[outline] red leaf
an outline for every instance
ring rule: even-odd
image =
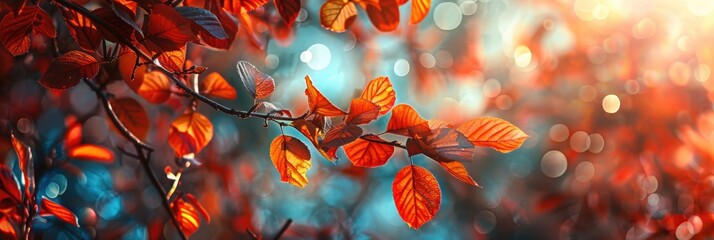
[[[393,107],[396,100],[396,94],[390,81],[388,77],[379,77],[370,81],[365,88],[360,98],[368,100],[380,107],[380,111],[379,114],[385,114]]]
[[[11,135],[11,139],[12,145],[17,155],[18,159],[18,164],[21,171],[22,171],[25,178],[25,182],[28,182],[29,164],[31,160],[31,152],[29,147],[16,138],[12,132]]]
[[[224,0],[223,5],[226,10],[238,15],[252,11],[266,4],[269,0]]]
[[[412,0],[412,5],[410,21],[411,24],[416,24],[422,21],[427,15],[429,11],[431,3],[431,0]]]
[[[11,221],[10,217],[3,215],[0,219],[0,237],[4,238],[5,239],[19,239],[17,235],[17,233]]]
[[[215,15],[208,10],[201,8],[186,6],[181,6],[176,8],[175,8],[177,12],[191,21],[196,33],[200,32],[206,34],[208,34],[215,38],[220,39],[225,39],[228,37],[216,15]]]
[[[351,103],[348,115],[345,122],[349,124],[366,124],[378,118],[380,107],[369,101],[364,99],[353,99]]]
[[[130,14],[124,11],[131,11],[122,5],[115,5],[116,8],[110,7],[102,7],[94,10],[91,12],[106,21],[111,27],[109,30],[101,26],[96,26],[99,31],[100,35],[105,39],[111,42],[120,42],[117,37],[121,37],[129,39],[134,39],[134,32],[140,32],[137,26],[133,23],[121,18],[121,17],[116,14],[119,13]]]
[[[94,161],[102,163],[112,163],[114,160],[114,156],[113,152],[102,146],[90,144],[84,144],[72,148],[68,150],[68,157],[75,159],[82,160]]]
[[[422,137],[410,139],[408,141],[414,141],[421,150],[423,154],[439,162],[449,162],[453,161],[466,162],[471,162],[475,153],[474,145],[461,133],[454,129],[446,128],[433,130],[432,134]]]
[[[238,30],[238,26],[236,22],[230,17],[225,12],[221,7],[218,0],[206,0],[204,9],[207,9],[217,16],[218,20],[219,20],[223,29],[227,36],[227,38],[223,39],[216,38],[209,34],[202,32],[199,34],[202,41],[209,46],[220,49],[227,50],[229,49],[235,38],[236,34]]]
[[[53,39],[56,36],[55,29],[50,16],[37,6],[25,6],[17,16],[14,14],[6,14],[0,21],[0,41],[11,54],[15,56],[23,54],[29,50],[30,42],[28,35],[31,30],[41,33]]]
[[[370,3],[366,4],[366,11],[373,25],[379,30],[384,32],[393,31],[398,27],[399,23],[399,12],[398,5],[396,0],[378,0],[379,5],[374,4]]]
[[[359,138],[363,131],[359,126],[351,124],[346,124],[342,123],[337,125],[330,130],[326,133],[325,137],[321,143],[321,148],[336,148],[352,142]]]
[[[291,127],[292,126],[299,131],[306,137],[307,137],[320,154],[328,160],[333,161],[336,157],[335,155],[336,147],[334,151],[329,149],[326,151],[319,147],[319,141],[320,135],[321,137],[323,133],[321,127],[317,126],[313,121],[303,120],[292,121]]]
[[[110,101],[110,104],[112,108],[121,122],[125,125],[130,132],[140,139],[144,139],[149,129],[150,124],[148,116],[146,111],[142,105],[139,102],[132,98],[121,98]]]
[[[378,143],[360,138],[351,143],[345,145],[343,148],[347,156],[353,164],[354,166],[361,167],[378,167],[386,164],[393,154],[394,152],[394,147],[389,145]],[[377,141],[386,141],[375,135],[369,135],[364,137]]]
[[[506,121],[498,118],[490,117],[482,117],[464,123],[456,129],[461,132],[476,146],[484,146],[493,148],[501,152],[507,153],[520,147],[522,144],[529,136],[517,127]]]
[[[282,18],[288,26],[292,25],[298,15],[301,8],[301,0],[274,0],[274,4],[276,7]]]
[[[205,147],[212,138],[213,134],[213,126],[209,119],[197,112],[191,112],[184,114],[173,121],[169,133],[169,143],[174,150],[176,155],[180,157],[192,153],[197,153]]]
[[[166,75],[161,72],[157,71],[153,71],[145,74],[139,86],[135,86],[134,90],[141,96],[148,101],[156,104],[165,102],[169,98],[171,94],[171,85],[170,81]]]
[[[337,0],[327,0],[322,6],[320,10],[320,21],[322,26],[327,29],[331,31],[338,32],[343,32],[350,27],[356,18],[357,14],[357,10],[353,2],[349,1]]]
[[[400,216],[411,228],[417,229],[432,219],[440,208],[441,198],[441,192],[435,177],[427,170],[421,167],[413,165],[409,165],[401,169],[396,175],[392,186],[394,201]]]
[[[0,185],[0,201],[7,199],[5,198],[10,198],[13,204],[22,204],[22,197],[20,187],[12,171],[9,166],[0,165],[0,183],[3,185]]]
[[[254,66],[248,62],[244,61],[239,61],[237,64],[237,69],[240,77],[246,89],[253,98],[254,99],[259,99],[267,97],[274,91],[275,87],[274,79],[270,76],[261,72]]]
[[[154,6],[149,16],[148,22],[145,26],[144,32],[145,34],[144,39],[141,40],[151,51],[158,52],[164,51],[177,50],[184,46],[189,41],[193,40],[196,36],[191,29],[191,21],[182,16],[173,8],[169,6],[159,4]]]
[[[179,223],[181,231],[188,237],[192,235],[199,227],[200,221],[198,214],[195,207],[191,203],[185,202],[182,198],[177,198],[171,204],[171,206],[174,216]]]
[[[79,227],[78,219],[73,213],[63,206],[52,201],[44,197],[42,199],[42,205],[40,211],[40,216],[54,216],[64,221],[77,227]]]
[[[99,70],[100,63],[96,58],[91,55],[81,51],[71,51],[59,57],[53,62],[50,64],[43,77],[38,81],[43,87],[54,89],[64,89],[72,87],[78,84],[81,78],[92,78],[96,76]]]
[[[316,113],[325,116],[330,117],[346,115],[346,113],[332,104],[321,92],[315,88],[312,81],[309,76],[305,77],[307,87],[304,93],[307,95],[311,113]]]
[[[201,81],[199,89],[200,89],[200,93],[207,95],[228,99],[235,99],[237,95],[235,88],[228,83],[219,73],[215,72],[210,74],[205,78]]]
[[[306,174],[311,166],[311,157],[307,146],[299,140],[290,136],[281,135],[275,138],[272,142],[270,148],[270,157],[281,176],[281,182],[287,182],[299,187],[304,187],[308,184],[308,180]]]
[[[425,127],[428,132],[428,122],[419,115],[414,108],[409,105],[405,104],[399,104],[392,110],[392,114],[388,123],[387,132],[398,134],[406,136],[411,136],[410,129],[421,130],[418,132],[423,132]]]
[[[79,45],[82,49],[89,51],[94,51],[98,48],[100,43],[102,39],[97,28],[95,26],[89,19],[78,13],[72,10],[63,10],[64,19],[67,25],[71,35]]]
[[[198,210],[205,219],[210,223],[211,219],[210,220],[210,216],[206,210],[198,200],[195,196],[189,193],[189,194],[184,195]]]
[[[174,72],[179,72],[183,71],[185,61],[186,53],[187,46],[185,44],[177,49],[171,50],[161,51],[157,58],[162,67]]]
[[[473,179],[469,174],[465,167],[464,166],[461,162],[454,161],[450,162],[438,162],[441,166],[443,168],[449,173],[457,179],[468,184],[481,187],[473,180]]]

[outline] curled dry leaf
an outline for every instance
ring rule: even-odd
[[[435,177],[426,169],[412,164],[401,169],[396,175],[392,185],[393,197],[399,214],[404,221],[412,228],[417,229],[432,219],[440,208],[441,198],[441,192]]]
[[[102,146],[91,144],[84,144],[72,148],[68,150],[68,157],[75,159],[89,161],[93,161],[103,163],[112,163],[114,160],[114,156],[113,152]]]
[[[370,20],[375,27],[379,30],[385,32],[393,31],[398,27],[399,23],[399,8],[398,4],[396,0],[372,0],[367,2],[364,6]]]
[[[78,218],[69,210],[63,206],[59,204],[52,201],[45,197],[42,198],[42,203],[40,211],[40,216],[54,216],[61,220],[65,222],[73,225],[79,228]]]
[[[299,187],[305,187],[308,183],[307,172],[311,167],[311,158],[310,153],[306,145],[299,140],[290,136],[282,135],[275,138],[270,145],[270,157],[276,168],[280,174],[282,182],[287,182]]]
[[[310,109],[310,113],[315,113],[319,114],[323,116],[330,117],[346,115],[346,113],[342,110],[333,105],[321,92],[315,88],[312,81],[309,76],[305,77],[307,87],[305,93],[307,96]]]
[[[367,100],[375,104],[380,107],[379,114],[384,114],[388,112],[393,107],[396,100],[396,93],[394,90],[393,86],[388,77],[379,77],[370,81],[365,88],[359,98]]]
[[[357,14],[357,9],[355,5],[352,1],[336,0],[327,0],[322,6],[320,10],[320,21],[322,26],[327,29],[331,31],[338,32],[344,32],[348,28],[349,28],[356,18]]]
[[[484,146],[493,148],[500,152],[507,153],[519,148],[522,144],[529,136],[525,134],[522,130],[510,123],[502,119],[491,117],[482,117],[468,121],[460,125],[457,130],[464,134],[475,146]]]
[[[360,138],[348,144],[343,147],[348,159],[352,162],[354,166],[361,167],[378,167],[386,164],[393,154],[394,152],[394,147],[389,145],[378,143]],[[368,135],[364,137],[375,141],[380,141],[384,142],[385,140],[375,135]]]
[[[144,139],[148,132],[150,124],[147,112],[144,108],[139,102],[132,98],[122,98],[118,99],[110,100],[110,104],[113,110],[119,119],[125,126],[130,132],[140,139]],[[112,126],[114,124],[108,124]]]
[[[77,85],[82,78],[93,78],[99,71],[100,63],[98,59],[88,53],[74,50],[76,51],[71,51],[59,57],[52,62],[45,73],[39,81],[42,86],[53,89],[66,89]]]
[[[237,95],[235,88],[228,83],[219,73],[215,72],[210,74],[205,78],[201,81],[199,89],[201,94],[228,99],[236,99]]]
[[[274,79],[270,76],[260,71],[254,66],[248,62],[244,61],[239,61],[237,64],[237,68],[240,78],[249,94],[255,99],[261,99],[269,96],[273,92],[275,88],[275,84]]]
[[[209,119],[197,112],[189,112],[182,115],[172,122],[169,132],[169,143],[174,150],[176,155],[180,157],[192,153],[197,153],[206,146],[213,136],[213,126]]]

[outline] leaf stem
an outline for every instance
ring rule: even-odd
[[[397,141],[389,141],[379,140],[368,138],[370,136],[377,136],[374,134],[366,134],[359,137],[362,139],[371,142],[387,145],[396,147],[401,148],[406,150],[407,148],[406,146]]]

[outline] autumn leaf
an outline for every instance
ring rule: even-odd
[[[457,179],[468,184],[480,187],[470,175],[464,166],[463,163],[457,161],[445,162],[437,161],[443,169],[453,176]]]
[[[201,8],[188,6],[181,6],[174,8],[178,13],[191,21],[195,33],[200,33],[208,34],[215,38],[220,39],[224,39],[228,37],[221,24],[217,16],[210,12],[209,10]]]
[[[321,143],[321,148],[336,148],[342,146],[351,142],[357,139],[362,134],[363,130],[359,126],[351,124],[346,124],[342,123],[335,126],[327,132],[324,138]]]
[[[22,197],[20,187],[14,175],[12,170],[9,166],[5,165],[0,165],[0,201],[4,201],[9,198],[11,200],[10,204],[22,204]]]
[[[491,117],[482,117],[468,121],[460,125],[457,130],[464,134],[475,146],[484,146],[493,148],[500,152],[507,153],[519,148],[522,144],[529,136],[517,127],[502,119]]]
[[[222,39],[217,38],[210,34],[202,32],[198,33],[202,42],[211,47],[219,49],[228,50],[233,42],[235,38],[236,34],[238,30],[238,26],[236,22],[230,17],[226,13],[220,5],[220,1],[219,3],[218,0],[206,0],[205,3],[204,8],[212,12],[217,17],[220,22],[223,29],[227,36],[226,38]]]
[[[327,0],[322,6],[320,10],[320,22],[323,27],[331,31],[338,32],[344,32],[348,28],[349,28],[356,18],[357,14],[357,10],[355,5],[352,1],[336,0]]]
[[[170,97],[171,93],[171,83],[167,76],[159,71],[154,71],[145,73],[143,79],[138,87],[138,89],[134,89],[138,94],[148,101],[155,104],[162,103],[166,101]]]
[[[156,60],[161,64],[161,66],[175,73],[183,71],[186,55],[186,51],[187,47],[185,43],[184,45],[178,47],[178,49],[168,50],[162,51],[156,56]]]
[[[22,175],[26,177],[26,181],[27,183],[27,178],[29,169],[28,169],[30,161],[31,161],[31,152],[30,148],[15,137],[14,133],[11,133],[11,142],[14,149],[18,158],[18,164],[20,169],[23,173],[24,174]]]
[[[40,210],[40,216],[46,217],[49,216],[54,216],[61,220],[65,222],[73,225],[79,228],[78,218],[69,210],[63,206],[59,204],[52,201],[45,197],[42,197],[42,204]]]
[[[269,0],[224,0],[223,5],[226,10],[238,15],[252,11],[266,4]]]
[[[91,144],[84,144],[72,148],[68,150],[68,157],[75,159],[82,160],[94,161],[102,163],[112,163],[114,160],[114,155],[111,151],[106,148],[102,146]]]
[[[121,77],[127,84],[131,88],[136,92],[139,88],[143,82],[145,74],[147,70],[147,65],[143,64],[139,66],[135,66],[138,57],[135,53],[131,52],[127,52],[120,55],[117,60],[119,73]],[[134,74],[133,79],[132,78],[132,73]]]
[[[197,153],[206,146],[213,136],[213,126],[209,119],[197,112],[189,112],[182,115],[173,121],[169,133],[169,143],[174,150],[176,155],[180,157],[192,153]]]
[[[394,200],[399,214],[404,221],[412,228],[417,229],[432,219],[440,208],[441,198],[441,192],[435,177],[426,169],[413,165],[409,165],[397,172],[392,187]]]
[[[376,119],[379,115],[380,107],[369,101],[364,99],[353,99],[351,103],[348,115],[345,122],[349,124],[366,124]]]
[[[389,120],[387,127],[387,132],[398,134],[406,136],[412,136],[411,132],[417,132],[421,133],[429,131],[428,126],[428,122],[419,115],[414,108],[409,105],[405,104],[400,104],[392,109],[392,114]]]
[[[77,85],[82,78],[92,78],[96,76],[99,71],[100,62],[93,56],[84,52],[74,50],[76,51],[71,51],[59,57],[52,62],[43,76],[40,78],[39,83],[46,88],[57,89],[66,89]]]
[[[10,217],[3,215],[0,219],[0,238],[9,239],[19,239],[17,235],[17,233],[11,221]]]
[[[79,45],[82,48],[87,51],[95,51],[99,46],[102,39],[97,28],[95,26],[88,18],[83,15],[79,14],[75,11],[71,10],[63,10],[62,12],[66,23],[68,27],[70,34]]]
[[[182,16],[172,7],[166,5],[158,4],[152,8],[147,24],[144,27],[144,37],[141,41],[152,51],[157,52],[176,50],[178,50],[188,42],[194,39],[196,35],[192,31],[191,26],[192,22]]]
[[[393,154],[394,152],[394,147],[386,144],[378,143],[373,141],[387,142],[377,135],[368,135],[363,138],[374,140],[371,141],[360,138],[350,143],[346,144],[343,148],[348,158],[352,162],[354,166],[361,167],[378,167],[386,164]]]
[[[25,53],[29,50],[30,44],[30,39],[28,35],[31,31],[35,31],[51,38],[55,38],[55,28],[52,22],[52,18],[47,13],[37,6],[25,6],[18,15],[12,14],[6,14],[0,21],[0,41],[12,55],[17,56]]]
[[[82,140],[82,125],[78,123],[74,123],[69,126],[67,126],[66,132],[64,138],[64,142],[65,148],[71,148],[80,144]]]
[[[144,108],[139,102],[132,98],[123,98],[111,100],[110,103],[112,109],[119,119],[130,132],[140,139],[144,139],[148,132],[150,124],[147,112]]]
[[[210,223],[211,219],[210,216],[206,210],[203,206],[193,194],[188,193],[183,196],[188,199],[190,203],[194,206],[203,217]]]
[[[171,208],[173,212],[174,216],[179,223],[180,228],[183,233],[188,237],[192,235],[198,229],[200,224],[200,220],[196,209],[192,203],[186,202],[181,198],[177,198],[171,204]]]
[[[321,92],[315,88],[312,81],[309,76],[305,77],[307,87],[304,93],[308,96],[308,101],[311,113],[316,113],[325,116],[330,117],[346,115],[346,113],[332,104]]]
[[[375,104],[381,108],[379,114],[384,114],[388,112],[393,107],[396,100],[396,94],[392,85],[388,77],[379,77],[370,81],[365,88],[361,94],[360,98],[365,99]]]
[[[288,26],[291,26],[297,17],[301,8],[301,0],[274,0],[274,4],[276,7],[282,18]]]
[[[411,138],[408,141],[416,144],[423,154],[439,162],[449,162],[453,161],[466,162],[471,162],[475,153],[475,147],[463,134],[454,129],[446,128],[433,130],[432,134],[423,137]],[[411,152],[410,155],[414,155]]]
[[[422,21],[427,15],[429,11],[431,3],[431,0],[411,0],[412,4],[411,14],[410,19],[410,23],[412,24],[416,24]]]
[[[399,7],[396,0],[378,0],[378,4],[369,3],[365,5],[365,9],[370,20],[375,27],[379,30],[385,32],[393,31],[398,27],[399,23]]]
[[[299,187],[304,187],[309,183],[306,174],[311,166],[311,158],[310,153],[306,145],[297,139],[290,136],[282,135],[275,138],[270,145],[270,157],[274,165],[280,174],[282,182],[287,182]]]
[[[235,88],[228,83],[219,73],[213,72],[207,76],[201,81],[199,89],[201,94],[228,99],[236,99],[237,95]]]
[[[261,72],[254,66],[248,62],[244,61],[239,61],[237,64],[237,68],[240,78],[249,94],[255,99],[261,99],[267,97],[274,91],[275,87],[274,79],[270,76]]]
[[[138,28],[134,22],[123,18],[129,18],[133,19],[133,16],[125,16],[121,17],[117,14],[129,15],[131,10],[122,5],[118,4],[111,7],[103,7],[92,10],[92,14],[93,14],[107,22],[110,27],[106,28],[101,26],[96,26],[101,36],[106,40],[117,43],[120,42],[118,38],[135,39],[135,33],[141,33],[141,29]]]
[[[313,145],[323,157],[332,162],[336,157],[335,153],[336,149],[332,152],[329,148],[327,151],[322,149],[319,144],[320,140],[323,135],[322,128],[316,125],[313,121],[306,120],[300,119],[302,120],[297,120],[292,122],[291,126],[292,126],[304,135]]]

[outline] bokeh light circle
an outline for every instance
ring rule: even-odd
[[[543,155],[541,162],[541,169],[544,174],[549,177],[553,178],[557,178],[563,175],[567,169],[567,160],[564,154],[557,150],[551,150]]]
[[[434,10],[433,18],[435,23],[438,28],[446,31],[455,29],[459,26],[462,20],[462,14],[453,14],[462,12],[458,5],[452,2],[443,2],[436,6]]]

